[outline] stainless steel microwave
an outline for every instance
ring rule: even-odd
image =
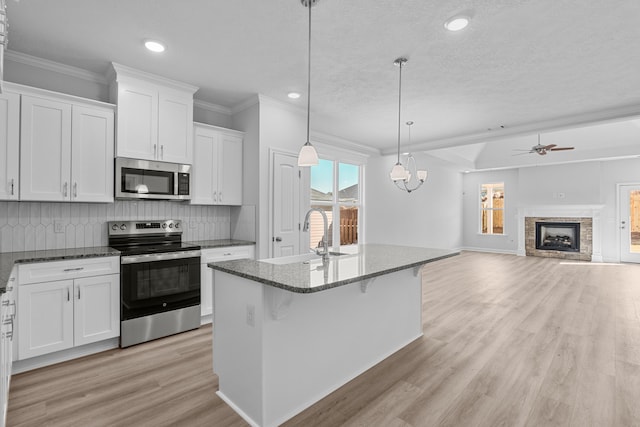
[[[145,199],[168,200],[189,200],[191,196],[191,165],[135,159],[120,157],[115,157],[115,199]]]

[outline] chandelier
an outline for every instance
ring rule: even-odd
[[[394,65],[399,67],[398,125],[397,161],[390,173],[390,178],[398,188],[409,193],[419,188],[425,181],[427,177],[427,170],[417,170],[415,159],[411,153],[408,154],[407,163],[407,167],[403,166],[400,160],[401,114],[402,76],[402,67],[408,62],[407,58],[400,57],[394,61]],[[410,121],[406,123],[409,127],[409,139],[411,126],[414,122]],[[412,176],[417,179],[412,181]]]

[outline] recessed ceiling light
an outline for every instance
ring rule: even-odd
[[[161,43],[157,41],[151,40],[146,40],[144,44],[147,49],[153,52],[159,53],[165,51],[165,46]]]
[[[296,92],[289,92],[287,96],[292,99],[297,99],[301,97],[300,93]]]
[[[454,16],[445,22],[444,26],[447,30],[452,31],[459,31],[467,27],[470,21],[470,18],[466,16]]]

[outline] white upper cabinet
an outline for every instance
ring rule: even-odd
[[[110,92],[112,102],[117,104],[116,156],[188,164],[193,164],[193,95],[197,89],[196,87],[112,63]]]
[[[17,200],[19,195],[19,145],[20,109],[20,95],[6,90],[0,96],[0,200]]]
[[[55,93],[43,93],[27,94],[23,93],[21,102],[20,183],[20,199],[26,201],[66,201],[89,202],[113,202],[114,109],[111,105],[61,95],[57,97]]]
[[[191,204],[220,205],[242,205],[242,175],[243,163],[242,158],[243,148],[243,133],[213,126],[197,123],[194,127],[194,145],[195,155],[192,173],[192,195]]]

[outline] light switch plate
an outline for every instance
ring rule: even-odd
[[[54,232],[57,233],[64,233],[65,229],[65,225],[63,221],[61,220],[54,220]]]

